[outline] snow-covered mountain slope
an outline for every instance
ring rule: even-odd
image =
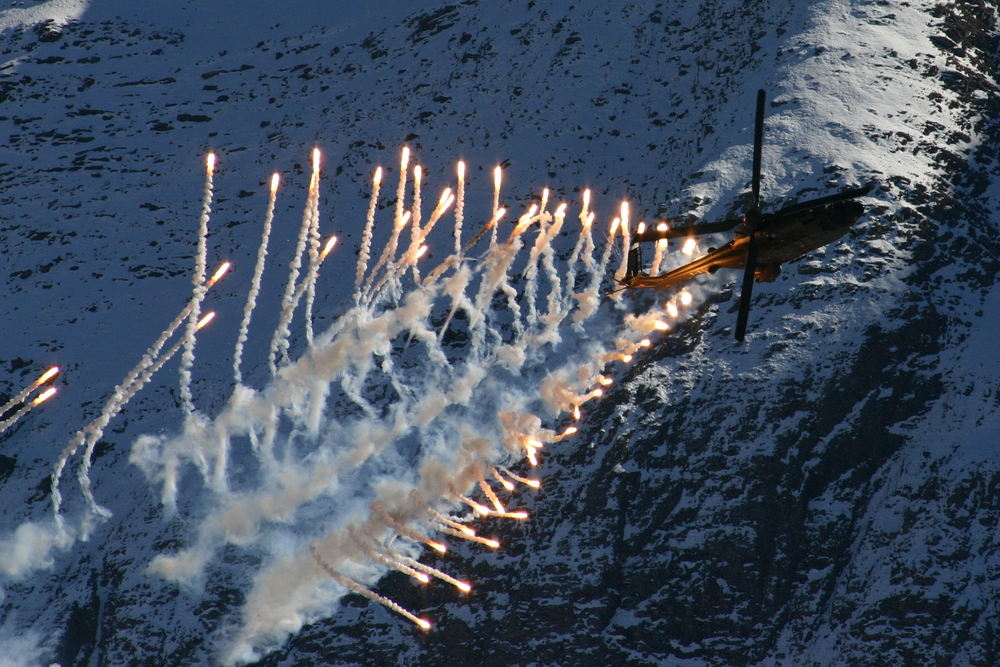
[[[578,208],[580,188],[592,186],[603,233],[621,198],[629,198],[637,218],[720,217],[742,209],[748,184],[753,94],[768,89],[763,193],[768,209],[875,179],[867,214],[848,236],[787,269],[776,283],[757,285],[747,344],[732,343],[734,275],[719,274],[692,287],[700,305],[678,329],[616,374],[617,387],[586,407],[580,434],[546,447],[539,470],[544,489],[514,496],[533,516],[526,524],[481,523],[506,544],[498,553],[456,542],[441,566],[475,581],[473,595],[412,586],[396,573],[384,577],[377,590],[436,621],[428,635],[355,594],[303,614],[307,626],[279,628],[255,646],[269,663],[503,663],[831,664],[997,664],[997,529],[1000,501],[997,347],[997,160],[996,9],[987,3],[715,1],[683,4],[575,2],[571,9],[533,2],[381,3],[370,10],[244,2],[238,12],[203,2],[122,4],[49,0],[0,9],[1,215],[7,292],[0,340],[1,390],[12,395],[53,362],[64,366],[59,395],[0,436],[2,619],[4,654],[28,664],[202,663],[231,658],[263,571],[347,513],[333,496],[268,532],[267,546],[222,545],[199,577],[180,585],[148,572],[155,557],[189,548],[225,499],[186,467],[176,514],[163,509],[160,485],[128,460],[139,435],[177,435],[183,422],[174,365],[167,368],[113,421],[97,448],[91,476],[96,499],[114,514],[104,522],[87,513],[72,458],[62,484],[71,539],[53,541],[49,476],[70,435],[97,415],[115,386],[189,297],[206,149],[218,152],[209,260],[232,259],[237,269],[209,295],[221,318],[199,337],[193,387],[198,411],[214,417],[232,393],[231,354],[257,248],[271,171],[283,172],[269,266],[286,267],[293,256],[314,144],[324,151],[320,228],[340,235],[343,246],[323,268],[315,307],[317,332],[343,313],[350,297],[374,164],[394,168],[404,142],[426,168],[429,188],[450,184],[456,158],[469,163],[469,220],[489,218],[492,167],[505,161],[505,203],[519,211],[545,185]],[[284,269],[267,272],[243,369],[249,385],[266,386],[268,345],[280,308]],[[638,311],[656,303],[648,294],[624,302]],[[256,474],[245,451],[233,476]],[[387,186],[381,212],[387,220],[394,204]],[[567,231],[559,246],[564,258],[574,237]],[[296,330],[293,358],[306,348]],[[389,233],[376,227],[376,248]]]

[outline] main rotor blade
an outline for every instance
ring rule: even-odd
[[[764,122],[765,90],[759,89],[757,94],[754,133],[753,169],[752,182],[752,208],[759,209],[760,205],[760,189],[763,131]]]
[[[741,217],[710,223],[704,223],[679,227],[673,227],[660,231],[653,227],[648,228],[640,234],[633,235],[632,240],[636,242],[644,242],[683,237],[695,236],[729,231],[745,220]]]
[[[783,208],[768,216],[773,218],[801,212],[839,202],[854,199],[868,194],[874,186],[874,182],[870,182],[864,186],[850,189],[831,195],[803,202],[792,204]]]
[[[757,256],[757,244],[755,232],[750,232],[747,251],[747,258],[743,278],[735,336],[737,341],[742,342],[745,336],[755,275],[755,268]]]

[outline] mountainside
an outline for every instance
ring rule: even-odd
[[[126,11],[109,0],[48,0],[0,9],[0,216],[7,289],[0,343],[0,398],[12,397],[51,364],[61,364],[60,392],[0,435],[0,650],[10,664],[259,663],[264,664],[999,664],[1000,360],[993,332],[1000,326],[998,15],[986,2],[714,0],[613,6],[588,0],[557,8],[538,2],[382,3],[367,9],[243,2],[237,12],[204,2],[144,3]],[[582,190],[592,188],[596,263],[624,198],[633,220],[717,219],[745,211],[749,187],[754,93],[768,90],[762,189],[765,210],[874,181],[864,215],[847,236],[787,267],[774,283],[756,285],[747,342],[733,343],[738,275],[724,270],[688,286],[695,302],[641,350],[634,315],[664,317],[667,295],[627,294],[572,326],[588,300],[571,296],[595,273],[576,255]],[[387,278],[384,314],[351,308],[375,165],[385,166],[369,269],[390,237],[403,144],[425,170],[424,221],[461,158],[468,164],[464,240],[491,218],[494,165],[504,166],[502,241],[545,186],[569,206],[564,227],[551,215],[528,232],[510,274],[511,293],[459,308],[437,344],[463,275],[456,263],[436,286],[429,272],[451,254],[451,216],[432,232],[421,268],[434,296],[425,304],[407,272],[398,297]],[[170,363],[113,419],[93,447],[93,468],[81,473],[82,449],[69,456],[61,480],[61,526],[53,519],[52,472],[73,433],[98,416],[119,383],[190,297],[209,149],[218,155],[208,232],[208,270],[228,258],[235,269],[205,297],[219,320],[198,334],[190,414]],[[400,509],[409,501],[465,514],[456,493],[487,501],[463,466],[473,454],[544,482],[503,496],[530,520],[477,519],[471,525],[504,544],[498,552],[443,534],[451,552],[443,558],[388,529],[371,502],[387,503],[398,522],[426,531]],[[273,380],[267,362],[310,193],[310,149],[322,149],[317,224],[340,241],[316,278],[313,345],[298,313],[293,321],[288,366]],[[233,393],[232,353],[258,251],[271,171],[281,172],[268,259],[241,370],[248,389]],[[575,422],[550,394],[578,368],[628,348],[635,360],[598,369],[614,379]],[[443,585],[419,586],[364,552],[381,543],[474,584],[468,596]],[[327,549],[335,569],[435,623],[428,633],[331,579],[314,549]],[[545,444],[535,469],[509,441],[504,415],[525,415],[515,429],[554,434],[574,422],[580,432]],[[491,256],[479,245],[468,291],[488,281]],[[622,258],[610,254],[603,290]]]

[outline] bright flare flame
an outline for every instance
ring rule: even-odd
[[[57,391],[55,387],[49,387],[32,401],[31,405],[36,406],[47,400],[53,396]]]
[[[685,290],[680,293],[680,298],[681,304],[686,306],[691,304],[693,299],[691,293]]]
[[[402,150],[401,159],[401,167],[405,168],[408,164],[410,155],[410,149],[405,145]]]
[[[231,267],[231,262],[227,261],[220,266],[207,282],[207,286],[211,287],[224,277]]]
[[[280,183],[280,174],[276,172],[272,174],[270,185],[270,190],[271,194],[276,193]]]
[[[465,162],[460,160],[457,164],[457,175],[460,180],[464,180],[465,174]]]
[[[428,630],[433,626],[430,622],[425,619],[417,618],[416,622],[419,627],[424,630]]]
[[[209,152],[206,156],[206,167],[209,172],[214,171],[216,164],[216,154],[213,152]]]
[[[470,499],[463,496],[462,500],[472,508],[475,513],[481,516],[487,516],[491,514],[491,510],[485,506]]]
[[[568,426],[562,434],[562,437],[566,437],[574,434],[578,432],[578,428],[574,426]]]
[[[428,541],[427,545],[438,552],[443,554],[447,552],[447,547],[443,544],[438,542],[432,541]]]
[[[633,359],[633,355],[631,354],[624,354],[620,357],[624,363],[630,363]],[[599,390],[594,390],[597,391]]]
[[[649,338],[645,338],[641,340],[640,340],[638,344],[641,347],[647,347],[647,348],[651,346],[651,342]]]
[[[196,330],[200,330],[202,328],[206,326],[214,319],[216,315],[215,311],[210,311],[201,318],[196,325]]]
[[[514,490],[514,485],[501,474],[494,466],[490,466],[493,477],[509,492]]]
[[[383,173],[382,167],[378,166],[375,171],[373,178],[373,183],[376,187],[380,185],[382,179]]]
[[[592,224],[595,218],[595,214],[592,212],[590,212],[585,219],[583,224],[584,228],[589,228]]]
[[[667,311],[670,317],[676,318],[678,315],[678,308],[673,302],[669,302],[666,306]]]
[[[323,261],[335,247],[338,240],[337,236],[331,236],[325,245],[320,255],[320,261]]]
[[[657,320],[654,325],[655,329],[659,331],[666,331],[670,330],[670,325],[666,322],[661,320]]]
[[[656,230],[659,232],[664,232],[668,231],[669,227],[669,225],[665,222],[661,222],[657,224]]]
[[[500,165],[497,165],[494,170],[494,189],[499,190],[501,184],[502,178],[502,169]]]
[[[427,245],[421,245],[416,254],[416,258],[419,259],[423,257],[427,252],[429,248]]]
[[[320,165],[320,159],[321,153],[317,146],[312,151],[312,168],[313,172],[318,172]]]
[[[668,240],[666,239],[659,239],[657,242],[657,246],[662,252],[662,250],[666,250],[668,246]]]
[[[640,221],[637,228],[637,235],[641,235],[645,232],[646,228],[646,223],[642,221]]]
[[[696,252],[697,248],[697,240],[693,238],[687,238],[682,247],[682,253],[687,256],[692,256]]]
[[[598,382],[603,386],[609,386],[613,384],[613,380],[604,376],[599,376]]]
[[[500,547],[500,542],[494,539],[490,538],[485,538],[482,543],[491,548],[496,549]]]
[[[57,366],[53,366],[46,371],[34,382],[33,386],[37,387],[45,383],[54,377],[60,372],[60,368]]]
[[[617,231],[621,221],[618,217],[617,217],[612,220],[609,235],[614,236]]]

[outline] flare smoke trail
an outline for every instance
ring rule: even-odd
[[[405,224],[404,217],[407,173],[410,154],[409,147],[404,147],[401,154],[400,169],[400,176],[396,196],[396,203],[394,219],[394,228],[400,231]],[[390,238],[390,243],[387,249],[387,256],[390,266],[394,260],[399,236],[399,232],[395,232]],[[395,281],[390,277],[389,291],[398,298],[399,294],[399,288]]]
[[[24,402],[34,391],[48,382],[60,373],[60,369],[57,365],[48,369],[32,383],[23,389],[0,408],[0,415],[6,414],[10,410]],[[55,389],[51,387],[45,390],[29,403],[19,409],[7,419],[0,423],[0,434],[7,430],[35,407],[55,394]]]
[[[112,397],[99,417],[85,427],[71,443],[74,450],[79,446],[78,439],[82,433],[86,449],[81,461],[78,478],[82,492],[90,510],[96,515],[102,518],[111,517],[110,511],[98,504],[94,498],[91,486],[90,474],[95,446],[111,419],[119,413],[149,381],[181,348],[186,341],[182,338],[150,364],[144,365],[140,373],[129,384],[123,384],[121,389]],[[66,459],[62,459],[58,469],[53,475],[51,486],[55,514],[57,521],[61,521],[59,506],[61,499],[58,489],[59,477]],[[215,312],[208,312],[195,325],[196,331],[203,328],[214,319]]]
[[[61,371],[57,365],[47,370],[33,382],[24,388],[0,408],[0,416],[23,402],[38,388],[54,378]]]
[[[545,247],[551,239],[550,232],[552,217],[545,209],[548,197],[548,188],[543,191],[541,202],[541,206],[537,215],[540,231],[531,249],[525,271],[525,278],[524,299],[527,304],[527,327],[534,327],[537,323],[536,293],[537,289],[537,277],[540,258]]]
[[[663,314],[656,310],[636,317],[597,297],[615,238],[613,229],[600,262],[594,262],[590,228],[594,213],[583,211],[573,259],[588,269],[591,303],[581,298],[570,327],[561,326],[572,310],[565,304],[555,253],[549,249],[566,217],[565,204],[550,215],[534,204],[523,214],[507,240],[492,244],[481,262],[463,261],[460,249],[391,300],[393,282],[403,287],[410,267],[434,226],[456,200],[447,190],[424,226],[416,224],[409,249],[395,262],[395,250],[383,253],[381,280],[376,268],[350,301],[354,303],[297,360],[267,359],[274,375],[259,391],[238,384],[226,406],[214,417],[187,414],[178,434],[139,437],[133,444],[129,458],[158,489],[164,507],[178,510],[181,488],[200,508],[193,534],[183,549],[154,557],[148,571],[171,581],[196,585],[223,547],[251,550],[262,563],[247,593],[236,632],[226,637],[223,659],[230,663],[255,660],[307,623],[331,614],[345,591],[355,591],[425,628],[429,621],[369,589],[391,567],[423,581],[431,576],[466,593],[471,585],[417,560],[425,546],[446,554],[442,534],[493,549],[501,546],[452,514],[467,505],[483,515],[522,521],[528,516],[508,497],[515,481],[537,489],[539,481],[510,470],[524,461],[534,467],[547,448],[571,436],[576,428],[546,427],[573,418],[585,402],[600,399],[608,371],[643,349],[643,337],[661,329]],[[200,300],[197,287],[191,301],[116,390],[99,419],[83,429],[64,452],[53,474],[53,504],[59,529],[48,548],[62,547],[74,538],[63,528],[58,481],[63,464],[82,442],[89,442],[188,340],[185,336],[163,353],[164,343]],[[541,257],[550,288],[548,313],[524,323],[512,273],[523,260],[536,265]],[[78,520],[83,528],[105,517],[89,490],[90,451],[78,475],[89,512]],[[461,308],[468,317],[456,324],[459,342],[445,346],[433,323]],[[290,276],[276,337],[288,324],[285,314],[309,287]],[[310,197],[300,235],[299,259],[316,204]],[[405,213],[397,207],[391,246],[404,225]],[[495,228],[503,210],[497,208],[483,231]],[[369,212],[377,211],[377,180]],[[258,287],[261,259],[250,288]]]
[[[210,152],[206,157],[206,178],[199,226],[198,241],[193,279],[194,295],[190,312],[188,317],[180,369],[180,394],[186,416],[194,413],[193,399],[190,388],[191,380],[191,372],[194,362],[194,351],[196,335],[196,326],[200,316],[201,303],[205,293],[205,269],[206,265],[208,225],[213,195],[213,177],[216,159],[215,154]]]
[[[89,472],[94,449],[108,424],[127,404],[166,360],[164,356],[173,356],[179,348],[187,342],[186,335],[165,355],[160,354],[164,345],[193,311],[196,297],[192,296],[188,303],[158,337],[136,365],[117,386],[97,417],[77,432],[60,454],[53,469],[50,486],[56,529],[62,534],[65,528],[61,511],[62,496],[59,488],[62,472],[69,458],[74,455],[80,446],[86,446],[84,459],[81,465],[81,473],[79,477],[88,505],[93,512],[101,516],[107,516],[107,511],[96,503],[90,490]],[[205,285],[206,289],[218,282],[228,271],[230,265],[227,261],[220,266]],[[196,330],[208,323],[203,317],[195,326]]]
[[[411,248],[418,247],[422,243],[421,238],[421,230],[420,225],[422,218],[421,213],[422,201],[421,197],[422,193],[422,167],[415,164],[413,172],[413,198],[411,210]],[[415,282],[420,282],[420,273],[417,264],[413,263],[411,268]]]
[[[314,197],[318,197],[318,160],[314,159],[303,217],[287,280],[283,297],[279,323],[274,332],[268,359],[268,364],[272,377],[276,374],[278,364],[286,359],[289,344],[290,326],[296,304],[294,297],[303,258],[312,224],[313,201]]]
[[[499,165],[494,168],[494,175],[493,182],[494,186],[491,219],[497,220],[497,214],[500,208],[499,201],[502,177],[502,170]],[[491,230],[490,247],[496,246],[498,232],[495,226]]]
[[[465,165],[464,161],[459,161],[456,166],[457,178],[458,182],[457,189],[457,197],[455,213],[454,240],[455,241],[454,252],[456,256],[461,256],[461,237],[464,220],[465,178]]]
[[[630,208],[628,202],[622,202],[620,208],[620,226],[622,234],[622,259],[619,267],[615,272],[614,277],[616,281],[621,281],[627,271],[628,256],[631,242],[630,217]],[[615,295],[620,298],[620,292]]]
[[[304,317],[305,323],[305,333],[307,345],[312,346],[314,337],[312,320],[315,295],[315,287],[320,259],[319,204],[320,152],[318,148],[314,148],[312,153],[313,171],[316,175],[316,187],[310,203],[309,246],[308,245],[309,261],[305,283],[306,287],[305,292],[306,300]]]
[[[34,399],[22,407],[13,415],[6,420],[0,422],[0,433],[2,433],[19,420],[34,408],[52,397],[57,391],[54,387],[50,387],[41,393]]]
[[[256,300],[259,293],[262,276],[266,260],[268,247],[276,200],[276,195],[280,179],[279,174],[273,173],[270,183],[269,196],[264,219],[262,235],[250,288],[248,293],[238,336],[233,355],[234,385],[239,385],[243,382],[240,369],[243,349],[247,339],[253,312],[256,306]]]
[[[404,201],[407,172],[410,154],[409,148],[404,146],[401,153],[400,166],[400,177],[396,195],[396,203],[393,221],[393,227],[388,243],[371,271],[363,289],[365,293],[365,306],[372,307],[376,291],[372,286],[381,268],[388,265],[386,272],[387,279],[391,274],[391,266],[394,260],[398,245],[399,236],[411,217],[411,213],[404,210]],[[390,282],[390,288],[394,286]]]
[[[355,291],[355,305],[359,305],[361,294],[361,287],[370,257],[370,248],[372,237],[375,214],[380,190],[382,175],[382,169],[379,165],[374,172],[372,191],[367,212],[365,225],[362,235],[359,257],[356,270]]]

